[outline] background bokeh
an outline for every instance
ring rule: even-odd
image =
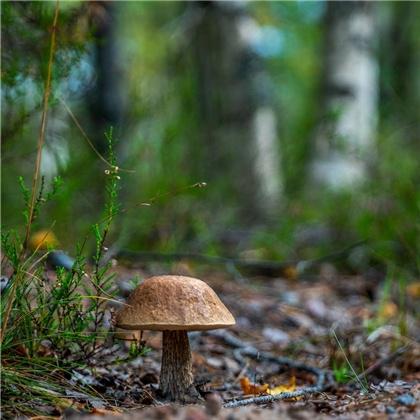
[[[112,126],[119,166],[130,171],[121,171],[120,194],[121,212],[115,220],[109,245],[117,243],[120,249],[194,252],[268,259],[303,259],[323,256],[363,239],[369,241],[346,261],[343,269],[361,271],[373,264],[394,266],[413,275],[418,275],[420,194],[419,190],[420,28],[420,3],[413,2],[299,2],[61,2],[53,75],[53,86],[42,165],[46,190],[56,175],[63,181],[56,199],[45,207],[35,223],[37,229],[53,227],[62,247],[71,253],[103,214],[106,165],[98,158],[65,108],[64,101],[99,152],[107,156],[107,144],[104,134]],[[34,168],[54,2],[2,2],[2,226],[24,232],[23,201],[18,179],[21,175],[29,187]],[[336,157],[332,171],[318,177],[315,167]],[[359,148],[359,133],[365,143]]]

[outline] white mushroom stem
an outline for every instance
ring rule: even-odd
[[[163,331],[162,355],[162,359],[160,379],[160,388],[164,396],[173,400],[184,400],[194,392],[193,383],[192,362],[188,336],[186,331],[182,330],[178,331]]]

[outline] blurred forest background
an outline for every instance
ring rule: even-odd
[[[84,138],[80,125],[99,152],[107,157],[107,142],[103,133],[113,127],[119,166],[130,171],[120,171],[120,212],[114,225],[110,243],[121,249],[167,252],[190,252],[247,258],[287,260],[317,258],[362,240],[368,241],[347,257],[344,269],[362,272],[373,266],[393,267],[416,276],[419,270],[420,186],[419,156],[420,62],[420,2],[111,2],[61,2],[46,139],[41,168],[47,190],[55,176],[63,179],[57,196],[37,218],[34,228],[53,228],[62,248],[74,254],[76,245],[89,233],[91,224],[101,219],[107,167]],[[2,228],[24,231],[23,202],[18,179],[21,175],[29,187],[33,173],[55,2],[2,2]]]

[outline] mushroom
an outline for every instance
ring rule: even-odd
[[[235,324],[235,319],[216,294],[206,283],[198,279],[184,276],[163,275],[148,278],[136,288],[129,297],[126,306],[117,313],[116,320],[117,327],[132,330],[154,330],[163,332],[162,347],[162,358],[160,378],[160,389],[163,396],[173,400],[185,400],[187,396],[196,396],[197,393],[193,385],[192,362],[188,336],[187,332],[224,328]]]

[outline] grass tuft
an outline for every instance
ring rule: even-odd
[[[1,347],[2,361],[2,411],[5,416],[46,414],[47,408],[53,406],[61,407],[70,390],[76,390],[90,396],[95,391],[85,387],[76,389],[71,380],[72,370],[91,364],[94,358],[101,355],[112,329],[105,321],[108,301],[115,299],[112,289],[114,275],[110,272],[111,264],[102,262],[106,240],[119,207],[118,202],[119,176],[116,170],[107,175],[105,208],[103,221],[92,226],[96,245],[91,268],[85,255],[85,241],[77,246],[75,262],[71,271],[58,267],[53,275],[46,265],[46,257],[50,251],[24,252],[25,242],[15,231],[3,232],[1,240],[3,254],[2,269],[11,268],[13,273],[7,287],[1,295],[2,339]],[[36,201],[43,204],[52,198],[62,181],[55,180],[54,194],[45,195],[42,188]],[[110,160],[116,167],[111,129],[106,135],[108,140]],[[26,201],[30,196],[21,179],[22,193]],[[27,223],[34,221],[26,218]]]

